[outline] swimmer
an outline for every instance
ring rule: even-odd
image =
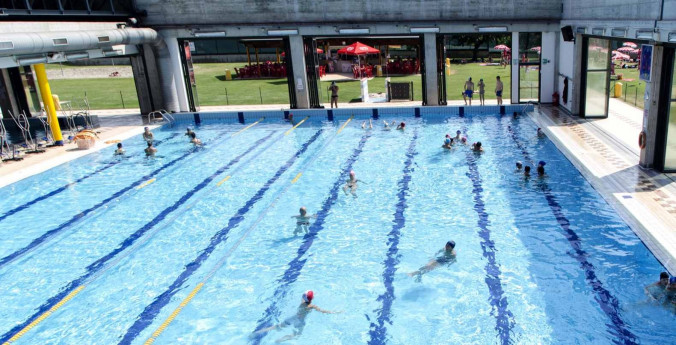
[[[476,152],[482,152],[484,151],[482,145],[480,141],[477,142],[472,144],[472,150]]]
[[[459,130],[456,131],[456,136],[453,138],[457,141],[461,139],[461,131]]]
[[[390,124],[387,121],[383,120],[384,126],[383,130],[389,131],[390,130],[391,130]],[[392,125],[393,127],[395,122],[393,120]]]
[[[373,120],[369,119],[369,129],[373,129],[372,121]],[[366,121],[364,121],[361,126],[363,128],[361,129],[366,129]]]
[[[517,119],[518,117],[518,116],[517,112],[513,112],[513,119]]]
[[[191,137],[191,133],[194,133],[194,130],[193,132],[189,126],[186,130],[186,133],[183,135],[190,137]]]
[[[144,128],[143,139],[148,142],[152,142],[154,140],[154,136],[152,132],[150,132],[149,127],[146,127]]]
[[[665,291],[664,289],[666,300],[665,298],[665,303],[669,303],[676,304],[676,277],[671,277],[669,280],[669,284],[667,285]]]
[[[191,138],[190,142],[194,144],[196,146],[201,146],[202,144],[201,140],[197,138],[196,139],[196,134],[195,132],[191,132],[189,137]]]
[[[524,169],[524,176],[525,178],[529,178],[530,176],[531,167],[529,166],[525,166]]]
[[[408,273],[408,276],[412,277],[415,276],[420,279],[422,275],[431,271],[435,269],[440,265],[450,265],[456,261],[455,242],[451,240],[447,242],[444,248],[439,251],[435,254],[435,259],[433,259],[426,265],[422,267],[416,271]]]
[[[406,125],[405,122],[401,122],[397,127],[396,129],[398,130],[402,130],[402,131],[404,130]]]
[[[295,231],[294,230],[294,235],[296,235],[303,232],[307,234],[309,232],[310,218],[317,218],[317,215],[307,215],[307,211],[305,207],[301,207],[299,213],[299,215],[293,216],[292,217],[292,218],[296,218],[297,221],[296,226],[297,224]]]
[[[467,145],[467,137],[465,137],[463,136],[460,141],[462,143],[460,144]]]
[[[124,151],[122,143],[117,143],[117,148],[114,152],[114,155],[124,155],[125,153],[125,149]]]
[[[365,183],[365,182],[356,178],[356,175],[354,171],[350,171],[349,175],[349,179],[346,183],[343,188],[344,193],[347,195],[347,192],[349,188],[351,194],[356,197],[357,183],[357,182],[361,182]]]
[[[545,171],[544,167],[546,164],[546,162],[544,161],[539,161],[537,168],[537,172],[540,177],[545,176]]]
[[[157,150],[153,145],[152,141],[148,141],[147,144],[147,148],[144,150],[147,156],[154,156],[157,151]]]
[[[449,149],[451,149],[453,144],[453,139],[451,138],[446,138],[443,145],[442,144],[442,148]]]
[[[644,290],[646,294],[653,299],[656,300],[663,295],[664,291],[669,284],[669,274],[666,272],[661,272],[658,281],[649,285],[645,286]]]
[[[541,128],[537,128],[537,137],[540,138],[545,138],[546,136],[546,135],[542,130]]]
[[[521,161],[517,161],[516,164],[516,171],[519,172],[522,170],[523,166],[522,162]]]
[[[295,328],[292,334],[282,337],[275,342],[283,342],[294,338],[301,335],[305,325],[305,320],[308,314],[313,310],[326,314],[335,314],[342,313],[322,309],[312,303],[314,296],[313,290],[308,290],[307,292],[303,293],[301,302],[297,309],[295,315],[289,317],[280,323],[276,325],[256,331],[253,336],[260,334],[266,333],[273,330],[284,328],[288,326],[292,326]]]

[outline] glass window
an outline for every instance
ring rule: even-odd
[[[676,100],[676,77],[674,77],[673,76],[672,81],[671,98],[672,100]],[[676,72],[676,57],[674,60],[674,66],[673,70],[675,74]]]
[[[669,119],[667,131],[667,135],[665,155],[665,170],[676,170],[676,102],[671,102],[669,112]],[[672,85],[672,93],[674,92],[674,88]]]
[[[606,89],[607,85],[608,71],[587,72],[587,82],[585,98],[585,116],[606,116],[607,95],[607,91]]]
[[[534,101],[538,101],[539,83],[539,75],[540,65],[521,65],[519,69],[519,94],[521,102]]]
[[[608,67],[609,41],[605,39],[589,38],[588,51],[588,64],[587,68],[590,70],[597,69],[607,69]]]

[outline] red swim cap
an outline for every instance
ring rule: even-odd
[[[310,303],[314,297],[314,294],[312,290],[307,290],[303,295],[303,300],[308,303]]]

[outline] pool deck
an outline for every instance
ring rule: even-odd
[[[119,140],[123,140],[143,132],[143,124],[141,118],[138,114],[130,115],[124,115],[122,111],[117,111],[118,114],[105,115],[100,117],[101,127],[96,129],[99,139],[94,147],[87,150],[81,150],[73,143],[68,143],[63,146],[53,147],[48,147],[44,153],[34,154],[22,154],[23,160],[19,161],[7,161],[0,164],[0,188],[16,182],[20,180],[40,173],[57,166],[86,155],[92,152],[107,148],[116,144],[112,143],[106,144],[105,141]]]
[[[610,116],[606,119],[587,120],[571,116],[558,108],[545,105],[529,115],[578,169],[592,185],[617,212],[668,270],[672,275],[676,273],[676,182],[676,174],[665,174],[639,167],[639,151],[635,140],[638,136],[642,119],[642,110],[611,99],[619,104],[612,104]]]

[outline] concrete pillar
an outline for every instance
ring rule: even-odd
[[[545,103],[552,103],[552,95],[555,89],[557,81],[556,69],[557,63],[556,63],[558,39],[558,32],[542,32],[541,53],[540,57],[541,59],[540,84],[540,102]]]
[[[15,98],[15,94],[13,88],[7,69],[2,69],[0,72],[0,111],[2,112],[2,116],[0,118],[4,117],[9,118],[9,111],[13,114],[18,114],[20,111],[17,100]]]
[[[426,93],[425,98],[427,106],[439,106],[438,88],[437,65],[436,37],[436,33],[425,33],[423,36],[423,48],[425,51],[425,61],[423,62],[425,65],[425,77],[423,81],[426,86]]]
[[[186,86],[184,77],[179,45],[176,37],[171,36],[164,38],[171,60],[171,71],[173,82],[175,86],[180,111],[185,112],[189,111]],[[166,73],[166,71],[162,71],[162,73]]]
[[[652,168],[655,160],[655,149],[657,133],[658,119],[658,105],[660,102],[660,87],[671,87],[667,84],[670,76],[662,76],[663,72],[664,47],[655,45],[653,48],[653,53],[651,71],[651,81],[646,83],[644,98],[644,109],[642,130],[646,132],[646,147],[640,151],[640,165],[645,168]]]
[[[145,66],[146,76],[148,78],[148,82],[150,86],[150,92],[153,102],[154,110],[158,110],[162,108],[164,103],[161,85],[160,73],[158,68],[156,55],[151,45],[142,45],[140,52],[143,56],[143,61]]]
[[[150,90],[150,86],[148,82],[148,77],[143,60],[143,55],[141,54],[135,56],[131,56],[130,59],[137,96],[141,114],[147,114],[155,109],[155,108]]]
[[[310,106],[309,96],[307,86],[307,77],[304,50],[304,46],[302,36],[298,35],[289,36],[291,61],[293,70],[293,76],[288,77],[292,77],[295,85],[296,103],[298,109],[308,109]]]
[[[513,105],[519,102],[519,32],[512,32],[511,61],[511,76],[510,95],[511,99],[510,100]]]

